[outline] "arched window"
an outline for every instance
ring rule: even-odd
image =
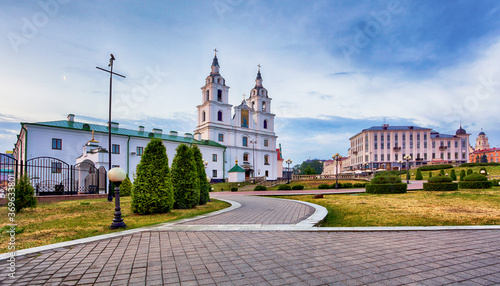
[[[209,101],[209,90],[206,90],[206,101]]]
[[[217,94],[217,101],[221,102],[222,100],[222,90],[218,89]]]
[[[202,121],[203,123],[206,119],[206,114],[204,110],[202,113]]]
[[[266,129],[268,128],[268,124],[267,120],[264,120],[263,124],[263,128]]]
[[[217,83],[221,84],[219,83],[221,83],[221,79],[219,77],[217,80]]]
[[[264,158],[264,163],[265,165],[269,165],[269,155],[265,155]]]
[[[264,100],[262,103],[262,111],[264,111],[265,113],[266,109],[266,103]]]
[[[218,121],[223,121],[223,115],[222,111],[218,111]]]
[[[252,101],[252,109],[255,110],[255,103],[256,102]]]
[[[242,140],[242,145],[244,146],[248,146],[248,137],[243,137]]]

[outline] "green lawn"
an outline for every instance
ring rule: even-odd
[[[103,199],[65,201],[48,203],[40,203],[36,209],[25,209],[18,213],[15,218],[18,225],[18,232],[16,236],[16,245],[17,249],[23,249],[82,238],[119,231],[108,229],[114,217],[114,202],[110,203]],[[169,213],[152,215],[136,215],[131,212],[131,197],[121,197],[122,216],[128,229],[137,228],[196,216],[229,207],[228,203],[213,199],[208,204],[191,209],[173,210]],[[8,217],[7,207],[0,207],[0,248],[0,253],[8,252],[7,246],[9,235],[5,232]]]

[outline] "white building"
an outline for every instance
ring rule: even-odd
[[[278,157],[276,146],[277,137],[274,132],[274,119],[275,115],[271,113],[271,99],[262,84],[262,76],[259,68],[255,82],[255,86],[250,92],[250,96],[239,105],[234,107],[228,103],[229,95],[229,88],[220,73],[218,60],[215,54],[212,64],[210,74],[206,79],[205,84],[201,89],[201,105],[198,105],[198,124],[195,131],[195,135],[199,134],[203,140],[214,141],[226,147],[225,170],[231,169],[234,165],[235,160],[242,162],[240,166],[245,170],[245,177],[264,177],[268,180],[276,180],[278,176]]]

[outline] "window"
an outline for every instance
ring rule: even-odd
[[[387,161],[390,161],[390,154],[387,154]]]
[[[435,153],[432,153],[432,159],[435,159],[436,158]]]
[[[381,149],[384,149],[384,143],[379,144],[381,145]]]
[[[243,160],[244,162],[248,162],[249,160],[249,154],[248,153],[244,153],[243,156]]]
[[[455,159],[458,159],[459,158],[458,153],[459,152],[455,152]]]
[[[223,142],[224,140],[224,134],[218,134],[218,140],[219,142]]]
[[[217,154],[212,154],[212,160],[213,162],[217,162]]]
[[[378,154],[374,154],[374,161],[378,161]]]
[[[417,142],[417,148],[420,148],[420,142]]]
[[[398,141],[398,133],[395,133],[395,141]]]
[[[112,165],[112,168],[119,168],[121,166],[119,165]]]
[[[112,144],[112,154],[120,154],[120,145],[116,144]]]
[[[217,170],[212,170],[212,177],[215,178],[217,177]]]
[[[377,149],[378,145],[375,141],[374,145],[374,149]]]
[[[451,146],[451,142],[449,141],[447,141],[447,147],[450,148]]]
[[[269,172],[267,169],[265,172],[265,176],[268,177],[269,176]]]
[[[451,155],[449,151],[447,154],[447,158],[448,160],[451,159]]]
[[[410,134],[410,140],[413,140],[413,134]]]
[[[218,89],[217,94],[217,101],[222,102],[222,90]]]
[[[442,151],[440,154],[440,158],[443,159],[444,159],[444,154]]]
[[[57,139],[53,138],[52,141],[52,149],[57,150],[62,150],[62,139]]]
[[[390,149],[390,144],[391,143],[387,142],[387,149]]]
[[[138,155],[142,155],[144,150],[144,148],[142,147],[137,146],[136,149],[136,154]]]
[[[384,154],[381,154],[381,161],[384,161]]]
[[[222,111],[218,111],[218,121],[223,121],[223,115]]]
[[[406,136],[403,132],[402,138],[403,142],[406,138]]]
[[[387,137],[387,141],[390,141],[390,134],[388,132]]]
[[[455,141],[455,148],[458,148],[458,141]]]
[[[242,145],[244,146],[248,146],[248,137],[243,137],[242,140]]]
[[[427,143],[428,142],[424,141],[424,148],[427,148]]]
[[[420,140],[420,133],[417,133],[417,140]]]
[[[427,140],[427,134],[424,134],[423,138],[424,136],[424,140]]]
[[[427,160],[427,153],[424,153],[424,160]]]
[[[432,144],[432,148],[435,148],[435,141],[433,141]]]
[[[374,141],[377,141],[377,133],[375,133],[374,136]]]
[[[462,159],[465,159],[465,153],[462,153]]]
[[[264,141],[264,147],[268,147],[269,143],[269,141],[270,140],[266,139]]]
[[[269,155],[265,155],[264,158],[264,163],[265,165],[269,165]]]
[[[62,163],[58,162],[52,162],[51,165],[51,173],[61,173],[62,171]]]
[[[206,101],[209,101],[209,90],[206,90]]]
[[[264,120],[263,124],[263,128],[266,129],[268,128],[267,120]]]
[[[264,111],[265,113],[266,109],[266,103],[264,100],[262,103],[262,111]]]
[[[202,121],[203,123],[206,119],[206,114],[204,110],[202,113]]]
[[[465,141],[463,139],[462,144],[462,148],[465,148]]]

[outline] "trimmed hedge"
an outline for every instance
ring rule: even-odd
[[[286,184],[281,184],[283,185],[279,185],[278,190],[292,190],[292,187],[291,186]]]
[[[264,191],[268,189],[266,187],[261,185],[257,185],[254,189],[254,191]]]
[[[416,175],[415,176],[415,180],[423,180],[423,176],[420,169],[417,169]]]
[[[389,194],[402,193],[406,193],[407,191],[407,184],[405,183],[394,183],[390,184],[367,184],[366,187],[366,191],[367,193],[378,194]]]
[[[304,186],[302,185],[294,185],[293,187],[292,185],[292,190],[303,190],[304,188]]]
[[[453,191],[458,190],[458,183],[448,182],[444,182],[440,183],[423,183],[423,190],[426,191]]]
[[[487,189],[492,187],[492,182],[490,181],[463,181],[459,182],[459,188],[462,189]]]
[[[492,186],[499,186],[500,180],[498,179],[493,179],[489,181],[492,183]]]
[[[487,177],[478,173],[472,173],[464,178],[464,181],[487,181]]]
[[[462,169],[460,173],[460,177],[459,179],[460,181],[464,181],[465,176],[466,178],[466,173],[464,169]]]
[[[318,187],[318,189],[330,189],[330,185],[326,184],[320,184]]]
[[[435,170],[448,169],[453,168],[453,166],[449,164],[446,164],[442,165],[434,165],[424,166],[417,168],[420,169],[422,171],[431,171]]]
[[[450,178],[451,177],[446,176],[434,176],[436,177],[429,178],[428,183],[449,183],[454,181]]]
[[[490,162],[486,163],[464,163],[459,166],[462,167],[469,167],[486,166],[499,166],[500,164],[500,163],[493,162]]]
[[[387,175],[385,176],[381,176],[375,177],[371,180],[371,184],[384,184],[397,183],[401,183],[402,181],[400,177],[399,176]]]
[[[334,183],[330,185],[330,189],[335,189],[336,183]],[[343,184],[339,182],[338,184],[338,188],[342,188],[343,186]]]
[[[342,188],[352,188],[353,186],[353,184],[351,183],[344,183],[343,185],[342,183]]]
[[[458,180],[457,179],[457,178],[456,174],[455,169],[452,169],[450,174],[450,178],[454,181]]]
[[[485,167],[481,167],[479,173],[483,175],[486,175],[487,177],[488,173]],[[483,170],[484,172],[485,173],[482,172]]]
[[[366,185],[366,183],[354,183],[353,186],[355,188],[364,188]]]
[[[468,169],[466,173],[466,175],[469,175],[473,173],[472,169]]]
[[[231,192],[237,192],[238,190],[238,188],[236,187],[232,187],[231,190]]]

